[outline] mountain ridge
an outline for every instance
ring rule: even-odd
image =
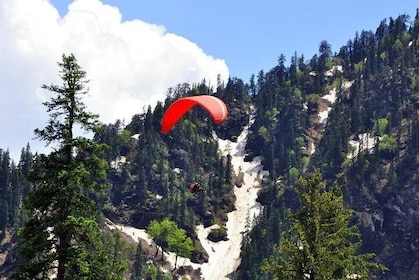
[[[243,154],[248,162],[257,156],[268,173],[260,189],[258,200],[264,207],[257,219],[255,227],[244,235],[240,256],[241,262],[235,274],[236,279],[270,279],[260,271],[260,263],[273,253],[279,241],[281,232],[287,228],[286,210],[296,208],[293,189],[299,176],[304,176],[316,169],[322,170],[326,183],[337,181],[344,186],[345,204],[356,212],[355,220],[359,223],[363,241],[362,251],[376,253],[376,259],[391,269],[388,273],[375,279],[416,279],[418,272],[416,266],[419,255],[419,241],[414,234],[419,228],[419,210],[416,204],[419,188],[418,174],[419,168],[419,66],[419,12],[411,23],[406,16],[381,22],[376,31],[362,31],[333,55],[327,41],[320,42],[319,54],[306,61],[303,56],[292,57],[289,66],[285,65],[285,57],[280,56],[278,64],[265,74],[262,70],[247,83],[234,77],[212,89],[204,83],[196,85],[182,84],[169,90],[166,100],[133,117],[127,125],[120,121],[103,126],[103,130],[95,135],[95,141],[111,146],[104,156],[109,165],[106,182],[109,186],[106,195],[97,199],[99,208],[110,218],[116,222],[145,229],[152,220],[170,217],[194,240],[198,240],[195,228],[197,224],[226,226],[228,214],[235,209],[235,188],[240,187],[229,156],[218,154],[219,145],[213,135],[235,142],[250,119],[252,107],[256,108]],[[3,149],[0,156],[1,176],[0,191],[10,204],[7,217],[1,216],[2,249],[10,251],[2,266],[2,271],[19,261],[12,243],[6,243],[6,229],[17,228],[25,216],[19,212],[19,203],[31,188],[24,180],[37,157],[24,148],[19,164],[14,166]],[[169,135],[159,134],[159,124],[164,111],[178,97],[211,93],[224,100],[229,108],[229,119],[220,126],[212,125],[205,111],[197,108],[188,113]],[[186,191],[189,182],[199,180],[206,192],[193,196]],[[191,258],[198,261],[206,257],[203,248],[196,242]],[[130,257],[129,270],[133,269],[135,261],[141,259],[141,253]],[[114,167],[111,163],[123,157],[127,160]],[[144,262],[140,262],[143,273],[148,272]]]

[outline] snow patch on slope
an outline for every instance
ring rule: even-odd
[[[319,111],[318,115],[319,123],[323,126],[325,126],[327,122],[328,118],[329,115],[332,109],[333,104],[336,103],[337,99],[337,88],[334,88],[329,91],[329,93],[323,96],[322,97],[323,100],[327,101],[327,106],[326,106]],[[326,76],[332,76],[338,71],[342,73],[343,71],[342,66],[335,66],[330,70],[325,73]],[[354,81],[343,81],[341,88],[343,90],[348,90],[352,85]],[[315,145],[313,141],[309,141],[309,145],[310,156],[314,154],[316,149]]]
[[[328,117],[329,114],[331,110],[331,107],[328,107],[326,110],[319,112],[318,116],[319,118],[319,122],[323,124],[326,124]]]
[[[215,280],[230,279],[229,276],[235,272],[240,263],[240,259],[241,245],[244,233],[251,229],[254,223],[255,219],[260,213],[262,209],[262,205],[256,201],[260,183],[269,173],[263,170],[260,157],[255,158],[250,162],[244,162],[245,150],[245,146],[248,134],[248,130],[254,121],[252,117],[250,121],[235,142],[228,140],[223,140],[217,137],[215,133],[213,135],[218,142],[220,155],[224,156],[231,155],[233,170],[236,174],[243,173],[243,185],[239,188],[234,186],[234,192],[236,196],[235,210],[227,214],[228,220],[226,224],[228,241],[213,242],[207,239],[210,230],[219,226],[217,224],[207,228],[200,224],[196,228],[197,234],[204,249],[207,251],[209,258],[207,263],[201,264],[193,263],[187,258],[178,257],[178,266],[192,266],[193,269],[200,269],[204,280]],[[156,245],[148,235],[144,229],[138,229],[127,225],[116,224],[107,219],[107,226],[112,229],[117,229],[130,236],[137,242],[139,238],[145,240],[151,245]],[[176,255],[170,252],[164,254],[167,261],[174,267]]]
[[[131,237],[134,241],[138,242],[138,239],[142,239],[146,241],[150,244],[154,244],[154,243],[151,238],[147,234],[145,229],[140,229],[133,227],[125,225],[119,224],[117,224],[108,219],[106,219],[106,223],[108,227],[112,230],[112,229],[116,229]]]
[[[228,214],[228,220],[226,224],[228,240],[215,243],[207,239],[208,234],[213,227],[205,228],[201,225],[197,227],[198,236],[202,245],[209,255],[209,262],[201,265],[201,271],[203,279],[208,280],[215,280],[230,279],[229,276],[235,272],[240,263],[240,258],[241,246],[243,235],[246,231],[250,230],[254,223],[256,217],[260,214],[262,207],[260,203],[256,201],[260,183],[269,172],[263,170],[259,156],[255,158],[250,162],[244,162],[245,150],[245,146],[248,134],[248,130],[253,122],[253,117],[250,122],[243,130],[236,142],[219,139],[214,133],[214,137],[218,140],[220,153],[224,156],[230,154],[232,157],[232,164],[235,174],[244,173],[244,183],[240,188],[235,187],[234,192],[236,196],[235,210]]]
[[[325,72],[325,76],[327,77],[331,77],[335,75],[338,72],[343,73],[343,67],[341,65],[338,65],[334,66],[329,70]]]
[[[333,105],[337,100],[337,88],[334,88],[329,91],[329,93],[323,96],[322,95],[322,99],[327,100],[329,104],[324,110],[320,111],[318,115],[320,120],[320,123],[325,124],[327,121],[327,119]],[[341,89],[345,90],[349,89],[352,85],[354,81],[344,81],[341,86]],[[338,71],[342,72],[342,68],[335,68],[338,70],[332,70],[334,71]],[[333,71],[331,70],[330,70],[328,71]]]
[[[358,152],[367,151],[370,153],[372,153],[376,143],[376,140],[373,136],[372,138],[370,133],[362,133],[357,136],[357,140],[349,140],[348,142],[351,147],[353,147],[351,151],[348,153],[347,158],[351,159],[355,157],[360,153]]]
[[[151,238],[147,233],[145,229],[140,229],[133,227],[125,225],[115,223],[108,219],[106,219],[106,223],[108,227],[112,230],[112,229],[116,229],[129,236],[136,242],[138,243],[140,239],[144,240],[151,246],[157,246]],[[192,263],[189,259],[178,256],[177,266],[191,266],[195,269],[199,269],[201,264]],[[166,252],[166,250],[163,254],[165,258],[170,264],[173,270],[176,259],[176,254],[171,252]],[[159,247],[160,253],[161,251],[161,247]]]
[[[331,90],[330,89],[329,94],[322,96],[322,100],[323,99],[329,102],[329,104],[326,108],[326,109],[319,112],[318,115],[320,123],[324,124],[327,122],[328,116],[332,108],[332,105],[336,102],[337,98],[337,89],[335,88]]]

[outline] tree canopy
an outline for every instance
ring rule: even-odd
[[[19,231],[20,253],[22,259],[18,272],[13,276],[17,279],[43,279],[48,276],[55,275],[58,280],[71,279],[122,279],[121,271],[115,271],[102,241],[101,232],[98,222],[99,213],[92,195],[98,194],[105,187],[99,180],[105,176],[106,162],[99,157],[107,146],[76,135],[76,129],[80,128],[88,132],[96,132],[100,126],[98,116],[87,111],[81,97],[87,93],[86,88],[85,71],[78,65],[75,55],[62,55],[62,61],[58,63],[63,85],[43,85],[42,88],[54,93],[50,100],[44,103],[50,116],[49,121],[45,129],[35,129],[36,136],[48,144],[57,144],[49,155],[40,154],[36,159],[35,167],[29,175],[33,187],[25,200],[24,205],[27,215],[27,220]]]
[[[271,274],[277,279],[348,279],[348,277],[357,277],[354,279],[370,279],[370,270],[375,269],[385,270],[384,267],[372,261],[374,254],[360,254],[358,250],[362,241],[357,224],[351,225],[353,211],[344,206],[341,188],[336,182],[328,191],[322,180],[321,173],[317,169],[307,180],[301,176],[296,190],[300,205],[298,211],[289,214],[291,225],[290,229],[282,234],[278,251],[264,263],[263,270]]]
[[[166,218],[160,222],[154,219],[150,224],[148,228],[148,234],[153,238],[154,242],[162,247],[162,257],[163,259],[164,248],[175,253],[176,254],[175,267],[176,270],[178,256],[186,257],[190,257],[192,251],[193,245],[192,239],[186,235],[186,233],[184,229],[179,228],[175,222]]]

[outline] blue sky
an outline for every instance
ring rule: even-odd
[[[42,103],[51,97],[50,93],[40,88],[42,84],[60,84],[57,64],[63,54],[73,53],[89,78],[89,93],[84,100],[89,110],[100,115],[102,123],[113,123],[118,119],[129,122],[134,114],[142,113],[147,107],[165,99],[168,89],[182,83],[196,84],[204,80],[211,86],[215,85],[218,75],[224,80],[231,76],[241,78],[247,83],[252,73],[257,75],[260,70],[268,71],[275,66],[280,55],[284,54],[288,62],[295,51],[309,60],[317,52],[321,40],[327,40],[335,52],[349,40],[354,38],[356,31],[369,30],[375,31],[381,20],[405,14],[414,17],[419,4],[412,0],[303,0],[288,1],[272,0],[251,1],[213,0],[52,0],[0,0],[0,65],[8,65],[0,69],[0,118],[3,123],[0,140],[0,149],[9,149],[13,158],[17,159],[21,150],[28,142],[34,151],[42,152],[46,150],[43,144],[34,140],[33,129],[44,127],[49,117]]]
[[[418,1],[408,0],[316,0],[311,1],[303,0],[286,1],[272,0],[253,1],[197,0],[137,0],[133,1],[123,0],[102,0],[103,3],[118,7],[124,20],[131,20],[138,19],[151,23],[163,25],[167,31],[182,36],[198,45],[206,54],[219,58],[225,59],[231,75],[242,79],[247,82],[251,74],[256,74],[262,69],[266,71],[274,67],[280,54],[284,54],[288,62],[295,51],[297,55],[304,54],[305,58],[310,58],[318,52],[319,43],[323,40],[327,40],[332,46],[332,50],[336,51],[350,39],[354,38],[356,31],[369,30],[375,31],[381,20],[391,17],[395,18],[402,14],[408,14],[413,18],[419,5]],[[53,0],[52,2],[59,10],[64,15],[71,0]]]

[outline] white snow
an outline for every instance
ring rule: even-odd
[[[211,229],[217,225],[205,229],[202,225],[197,227],[197,233],[202,245],[209,255],[209,262],[201,265],[201,270],[203,279],[208,280],[216,280],[229,279],[228,275],[234,272],[240,263],[240,259],[241,243],[243,238],[243,234],[248,230],[246,223],[249,222],[249,227],[253,226],[254,220],[260,213],[262,207],[260,203],[256,202],[259,183],[268,172],[263,170],[259,157],[250,162],[244,162],[245,151],[244,149],[247,138],[249,126],[254,122],[252,118],[249,125],[245,127],[236,142],[226,140],[218,139],[220,153],[223,155],[231,154],[232,158],[232,165],[235,173],[244,172],[244,183],[240,188],[235,187],[234,192],[236,196],[236,210],[228,213],[228,221],[226,225],[228,241],[222,241],[215,243],[210,241],[206,238]]]
[[[240,172],[244,172],[244,184],[239,188],[234,186],[234,192],[236,196],[236,210],[228,213],[228,221],[226,225],[228,241],[213,242],[207,239],[209,232],[213,229],[218,227],[218,225],[213,225],[205,229],[202,225],[197,226],[196,231],[201,244],[208,254],[209,258],[208,263],[201,264],[193,263],[187,258],[178,257],[177,266],[191,266],[195,269],[201,269],[202,279],[207,280],[217,280],[230,279],[229,276],[235,272],[240,263],[240,253],[243,234],[250,230],[253,225],[255,218],[259,215],[262,208],[261,204],[256,202],[259,182],[263,181],[264,176],[268,175],[268,172],[263,170],[261,163],[260,158],[255,158],[250,162],[244,162],[245,150],[244,150],[248,134],[248,130],[253,121],[252,117],[249,125],[245,127],[236,142],[219,139],[214,132],[213,136],[218,142],[220,155],[225,156],[229,154],[232,156],[232,163],[233,169],[236,174]],[[129,226],[116,224],[107,219],[107,227],[118,229],[130,236],[137,242],[139,238],[145,240],[151,245],[156,246],[144,229],[139,229]],[[359,141],[350,140],[350,144],[356,147],[356,153],[360,150],[372,149],[374,145],[374,139],[366,133],[358,135]],[[165,253],[164,256],[174,269],[176,255],[171,252]],[[335,91],[331,91],[329,95],[324,97],[332,103],[336,101]],[[329,107],[324,116],[320,117],[326,119],[331,107]],[[314,153],[315,147],[312,142],[311,153]]]
[[[358,274],[350,274],[352,275],[347,275],[346,278],[349,279],[358,279],[362,278],[362,276]]]
[[[376,139],[373,137],[368,133],[361,133],[363,134],[359,134],[357,138],[360,140],[349,140],[348,142],[350,146],[355,147],[352,151],[351,150],[347,156],[347,158],[353,159],[352,158],[357,156],[360,151],[367,151],[371,153],[372,153],[376,142]]]
[[[330,103],[325,109],[318,113],[319,122],[323,125],[325,125],[328,119],[329,114],[332,108],[332,106],[337,100],[337,90],[338,89],[334,88],[329,91],[329,94],[322,96],[322,99],[326,100]],[[339,71],[339,72],[343,72],[343,70],[342,66],[335,66],[330,70],[325,73],[326,76],[332,76],[334,72]],[[354,81],[344,81],[342,85],[341,84],[341,88],[345,90],[349,89],[352,85]],[[313,142],[310,142],[311,147],[310,151],[311,151],[310,155],[313,155],[315,151],[315,146]],[[303,106],[304,110],[306,110],[305,106],[304,108]]]
[[[320,120],[319,119],[320,123],[325,124],[327,122],[328,116],[331,110],[331,107],[328,107],[326,110],[319,112],[318,116]]]
[[[109,228],[112,229],[117,229],[134,239],[137,243],[139,238],[144,240],[148,242],[150,244],[154,244],[154,243],[151,238],[147,234],[145,229],[140,229],[133,227],[120,224],[117,224],[108,219],[106,219],[106,223]]]
[[[172,171],[177,174],[180,174],[182,171],[182,169],[177,167],[172,170]]]
[[[110,166],[113,169],[118,169],[122,167],[122,165],[124,165],[127,161],[126,157],[124,156],[119,156],[115,159],[117,160],[111,161]]]
[[[344,89],[349,89],[351,87],[354,82],[354,80],[350,81],[345,81],[342,86]]]
[[[331,110],[331,106],[329,105],[326,109],[318,113],[319,121],[320,123],[325,124],[326,124],[328,117],[329,114]],[[332,104],[336,101],[336,89],[332,89],[329,94],[323,96],[322,99],[324,99],[328,101]]]
[[[48,278],[51,279],[55,279],[57,275],[58,271],[58,260],[54,260],[52,264],[54,266],[49,270],[48,274]],[[53,233],[54,227],[48,227],[47,230],[48,234],[49,232],[49,237],[46,239],[49,240],[54,240],[55,238]],[[53,242],[51,252],[56,252],[56,243]]]
[[[151,246],[157,246],[147,233],[145,229],[140,229],[133,227],[115,223],[108,219],[106,219],[107,226],[111,229],[117,229],[129,236],[136,242],[138,243],[140,239],[144,240]],[[198,269],[200,266],[199,264],[193,263],[188,259],[180,257],[178,257],[177,265],[191,265],[194,269]],[[172,266],[173,269],[174,267],[176,256],[176,254],[171,252],[164,252],[164,257]],[[160,246],[158,250],[161,250]],[[160,257],[160,252],[159,255]]]
[[[244,162],[245,148],[249,128],[253,121],[252,117],[250,122],[243,130],[236,142],[219,139],[214,132],[213,136],[218,140],[220,155],[225,156],[229,154],[232,156],[232,165],[235,173],[243,172],[244,176],[244,182],[240,188],[234,186],[234,192],[236,196],[236,200],[235,205],[236,209],[228,214],[228,220],[226,224],[228,241],[213,242],[207,239],[208,233],[214,228],[219,227],[216,225],[206,228],[201,225],[197,226],[196,231],[202,245],[209,255],[209,259],[208,263],[200,264],[193,263],[187,258],[178,257],[178,266],[186,266],[190,265],[195,269],[201,269],[202,279],[207,280],[216,280],[229,279],[228,275],[234,272],[240,263],[240,254],[243,235],[246,231],[250,230],[253,225],[255,219],[260,213],[262,206],[260,203],[256,202],[259,182],[263,181],[264,176],[268,175],[268,172],[263,170],[260,158],[256,158],[249,162]],[[118,229],[130,236],[138,243],[138,237],[145,240],[150,244],[155,245],[151,238],[147,235],[146,230],[124,225],[116,224],[107,219],[107,226],[112,229]],[[176,254],[170,252],[164,254],[168,261],[174,266]]]
[[[337,98],[337,90],[338,89],[334,88],[329,91],[329,94],[322,96],[322,99],[327,100],[330,104],[326,109],[318,113],[318,116],[320,120],[320,123],[324,124],[327,122],[328,116],[331,110],[331,106],[336,102]],[[354,81],[344,81],[341,87],[341,88],[345,89],[349,89],[352,85]],[[335,71],[339,71],[341,72],[343,71],[341,65],[340,68],[332,68],[334,72]],[[333,71],[332,70],[328,70],[331,71]]]
[[[331,77],[332,76],[337,72],[339,72],[343,73],[343,67],[341,65],[338,65],[334,66],[329,70],[325,72],[325,76]]]
[[[337,98],[336,94],[337,92],[336,88],[334,88],[328,92],[330,93],[328,94],[323,96],[322,98],[328,101],[332,104],[334,104],[335,103]]]
[[[334,89],[331,90],[330,89],[329,94],[322,96],[322,99],[329,101],[330,105],[324,110],[318,113],[318,116],[320,120],[320,123],[324,124],[327,122],[328,116],[331,110],[331,105],[335,103],[337,99],[336,95],[337,91],[335,87]]]
[[[315,146],[314,142],[310,142],[310,155],[313,155],[315,152]]]

